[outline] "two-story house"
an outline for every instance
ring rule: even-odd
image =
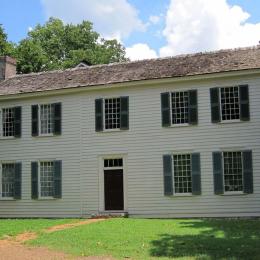
[[[0,59],[0,217],[85,217],[101,214],[127,213],[134,217],[223,217],[260,216],[260,46],[255,47],[179,56],[174,57],[104,65],[79,67],[72,69],[23,75],[15,75],[15,61],[7,56]]]

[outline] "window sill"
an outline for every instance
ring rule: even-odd
[[[12,197],[8,197],[6,198],[0,198],[0,201],[14,201],[17,200]]]
[[[14,140],[19,138],[12,136],[8,137],[4,137],[2,136],[1,135],[0,140]]]
[[[52,197],[38,197],[37,201],[38,200],[56,200],[56,198]]]
[[[194,195],[191,193],[175,193],[170,197],[191,197]]]
[[[240,123],[245,123],[250,121],[243,121],[239,119],[240,120],[224,120],[217,123],[218,124],[222,125],[220,124],[225,124]],[[214,122],[213,124],[215,124]]]
[[[99,133],[111,133],[116,132],[116,133],[120,132],[124,132],[130,129],[124,129],[126,130],[122,129],[107,129],[102,131],[96,132]]]
[[[239,192],[223,192],[225,193],[220,195],[222,196],[235,196],[246,195],[248,194],[241,191],[237,191]]]
[[[164,127],[163,125],[163,128],[178,128],[187,127],[198,126],[198,124],[190,124],[187,123],[183,124],[174,124],[167,126]]]

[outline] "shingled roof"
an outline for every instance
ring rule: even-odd
[[[208,52],[164,58],[137,61],[133,62],[117,63],[106,65],[100,65],[83,68],[77,68],[61,71],[57,71],[17,75],[4,81],[0,82],[0,95],[5,95],[55,90],[82,87],[88,87],[135,81],[157,79],[180,77],[199,75],[223,72],[247,70],[260,68],[260,45],[253,47],[243,48],[228,50],[222,50],[214,52]]]

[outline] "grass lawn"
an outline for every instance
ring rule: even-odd
[[[57,249],[71,254],[81,256],[96,255],[112,256],[119,259],[125,258],[140,259],[193,259],[260,259],[260,220],[200,220],[196,219],[182,220],[159,220],[131,219],[111,219],[105,221],[91,224],[47,234],[42,233],[37,239],[29,242],[33,245],[46,246],[53,249]]]
[[[10,236],[14,236],[21,233],[28,232],[40,232],[42,229],[50,227],[55,225],[69,223],[73,222],[76,220],[68,219],[61,219],[57,220],[47,219],[0,219],[0,239],[1,239],[6,235]]]

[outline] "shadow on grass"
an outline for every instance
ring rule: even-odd
[[[203,220],[199,222],[183,222],[179,225],[186,230],[186,234],[174,234],[174,230],[168,234],[161,234],[158,239],[151,242],[151,246],[150,255],[158,257],[192,257],[196,259],[260,259],[260,229],[259,231],[260,221],[245,220],[241,221],[231,220],[227,220],[223,221],[219,220]],[[191,231],[189,235],[187,229]]]

